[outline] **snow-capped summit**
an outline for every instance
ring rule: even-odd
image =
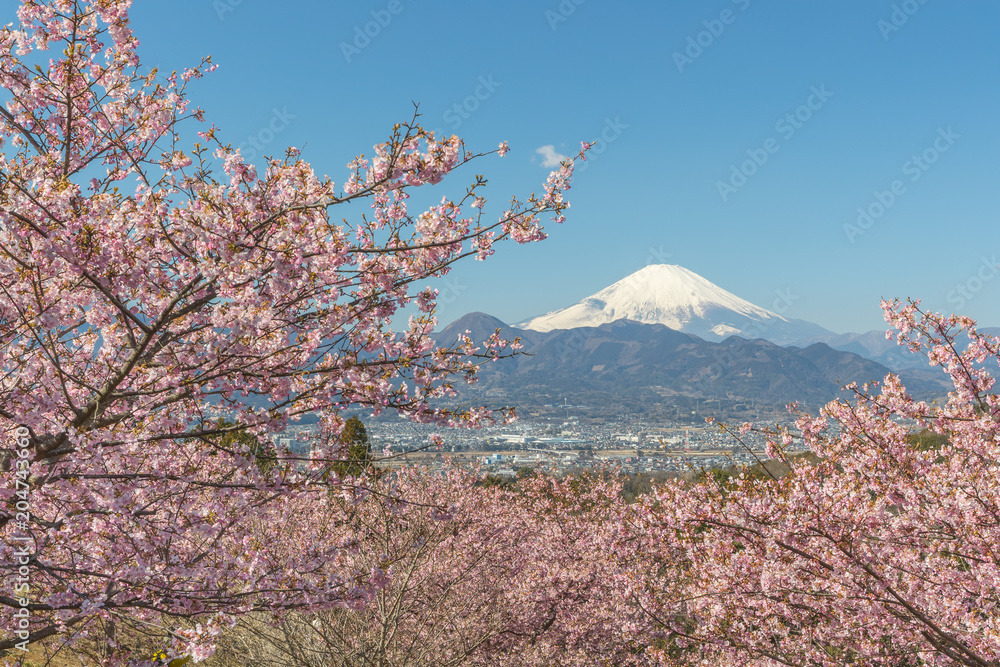
[[[626,319],[649,324],[662,324],[679,331],[696,335],[707,340],[721,340],[736,335],[746,338],[764,338],[784,345],[825,329],[811,323],[787,319],[738,297],[689,270],[677,265],[658,264],[647,266],[571,306],[513,325],[519,328],[541,331],[582,327],[595,327],[618,320]]]

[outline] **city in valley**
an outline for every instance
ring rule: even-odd
[[[447,466],[478,466],[483,472],[502,477],[515,476],[526,468],[558,475],[593,469],[615,470],[624,473],[679,473],[754,463],[766,459],[764,436],[750,431],[738,439],[713,424],[692,425],[674,421],[654,422],[625,417],[618,420],[590,420],[570,413],[563,417],[527,418],[502,426],[488,426],[474,430],[445,428],[399,420],[371,420],[366,426],[372,452],[380,467],[391,468],[412,465],[441,469]],[[275,446],[306,454],[316,442],[317,426],[308,424],[292,426],[273,438]],[[443,438],[440,446],[433,444],[431,437],[436,434]]]

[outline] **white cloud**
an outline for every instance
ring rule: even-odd
[[[561,154],[556,151],[553,145],[546,145],[536,149],[536,153],[537,153],[543,156],[542,167],[557,167],[564,160],[568,159],[567,156]]]

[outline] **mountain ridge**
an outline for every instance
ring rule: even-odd
[[[761,338],[749,340],[734,336],[719,342],[706,341],[697,336],[672,329],[664,325],[617,320],[597,326],[539,332],[519,329],[483,313],[473,313],[457,320],[434,336],[441,344],[449,344],[468,329],[474,341],[486,340],[498,327],[505,338],[521,337],[526,354],[483,366],[475,391],[489,391],[527,405],[551,402],[551,396],[574,396],[573,400],[611,410],[618,400],[621,407],[642,403],[652,410],[705,399],[733,404],[752,402],[779,407],[795,400],[812,409],[840,395],[841,388],[852,382],[881,381],[891,369],[854,353],[835,350],[824,343],[815,343],[807,347],[781,346]],[[906,378],[907,387],[919,395],[937,396],[939,385],[924,378]]]
[[[543,332],[599,325],[623,319],[648,324],[662,324],[674,330],[693,334],[705,340],[720,341],[732,335],[745,335],[763,338],[779,344],[790,344],[807,337],[817,337],[835,334],[813,323],[788,318],[758,306],[729,292],[699,275],[679,265],[651,264],[570,306],[512,324],[515,328]]]

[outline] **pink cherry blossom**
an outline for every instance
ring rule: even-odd
[[[568,180],[560,170],[542,198],[510,204],[499,218],[485,215],[485,178],[465,190],[477,206],[447,197],[423,212],[408,209],[409,189],[438,183],[477,157],[457,136],[437,140],[412,120],[397,125],[387,139],[351,161],[339,185],[317,174],[295,148],[257,168],[247,162],[215,126],[198,133],[199,143],[187,145],[187,125],[204,121],[204,113],[188,103],[186,85],[216,68],[209,60],[162,78],[140,67],[128,14],[130,0],[22,0],[15,23],[0,29],[0,83],[8,94],[0,118],[0,360],[0,418],[7,456],[17,427],[28,428],[31,456],[23,483],[30,498],[30,521],[17,520],[6,482],[0,518],[4,614],[20,608],[10,596],[16,535],[29,537],[32,604],[30,644],[56,634],[71,642],[88,636],[103,618],[151,624],[173,616],[202,623],[175,633],[175,650],[201,659],[212,651],[214,626],[250,612],[364,607],[386,583],[386,573],[351,561],[349,528],[321,541],[304,525],[318,517],[342,526],[344,507],[330,505],[330,486],[348,491],[352,507],[366,503],[366,491],[329,473],[344,451],[339,439],[348,406],[375,414],[391,410],[418,422],[474,427],[508,419],[513,411],[445,407],[455,376],[473,382],[480,362],[510,356],[517,343],[492,338],[480,347],[465,338],[440,346],[432,342],[437,294],[426,286],[470,253],[485,259],[510,238],[521,243],[544,238],[539,216],[563,214]],[[308,456],[277,450],[268,468],[260,467],[255,448],[309,412],[318,415],[321,441]],[[393,331],[389,323],[410,304],[418,306],[404,331]],[[360,204],[370,211],[347,224],[341,218]],[[4,634],[0,649],[12,648],[20,639]]]
[[[1000,362],[1000,339],[979,334],[970,319],[922,312],[917,302],[882,304],[898,343],[921,353],[950,376],[955,388],[943,405],[913,400],[895,374],[868,388],[848,387],[854,398],[830,402],[818,416],[799,415],[796,434],[782,428],[771,434],[769,452],[792,471],[779,478],[761,472],[724,478],[711,476],[699,484],[665,484],[635,508],[635,517],[622,526],[632,538],[623,545],[640,570],[629,582],[631,593],[653,623],[630,630],[638,640],[656,646],[660,664],[764,665],[837,664],[847,655],[853,664],[995,665],[1000,661],[1000,565],[995,552],[1000,540],[1000,474],[1000,403],[987,368]],[[798,436],[811,451],[811,459],[792,455],[787,449]]]

